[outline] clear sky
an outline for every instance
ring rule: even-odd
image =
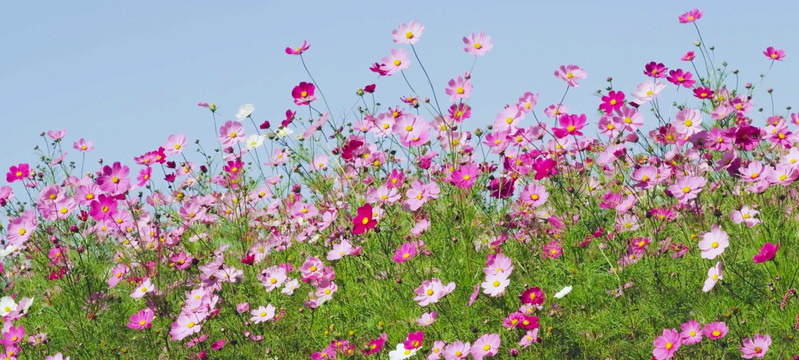
[[[356,100],[354,90],[377,80],[367,67],[401,45],[392,43],[391,32],[401,23],[416,19],[427,28],[416,46],[442,101],[447,80],[467,72],[474,58],[463,51],[462,36],[482,31],[493,37],[494,49],[478,60],[473,73],[472,118],[465,128],[485,127],[503,107],[528,90],[541,95],[538,111],[560,100],[565,84],[552,74],[560,64],[576,64],[587,70],[588,78],[570,92],[565,102],[572,112],[593,115],[600,101],[592,93],[606,86],[605,78],[612,75],[616,89],[630,93],[644,78],[643,65],[653,59],[672,68],[691,68],[678,59],[698,40],[694,27],[678,23],[677,16],[697,6],[706,13],[698,23],[707,43],[716,46],[716,64],[728,59],[731,68],[740,68],[741,81],[757,82],[770,63],[762,53],[768,45],[786,50],[787,58],[772,69],[763,87],[773,87],[778,111],[795,103],[799,76],[796,19],[799,3],[791,1],[693,1],[627,2],[585,1],[366,1],[111,1],[43,2],[17,1],[6,4],[0,28],[0,98],[2,102],[0,137],[0,169],[4,175],[10,165],[35,161],[33,145],[43,145],[39,132],[66,128],[67,161],[81,161],[71,144],[81,137],[94,141],[96,148],[86,160],[122,161],[137,170],[132,158],[163,144],[169,134],[183,132],[191,139],[200,138],[206,144],[215,143],[211,117],[206,109],[196,107],[198,101],[216,102],[222,120],[233,119],[240,104],[255,104],[254,120],[279,122],[286,109],[294,108],[290,90],[301,81],[309,81],[297,57],[284,54],[285,46],[297,46],[307,39],[312,46],[305,56],[312,73],[327,95],[334,113],[346,113]],[[399,96],[411,94],[401,77],[394,76],[377,81],[377,98],[386,106],[400,105]],[[415,58],[407,74],[421,95],[431,97]],[[755,99],[755,106],[771,107],[762,91]],[[676,100],[687,101],[690,92],[683,91]],[[98,170],[88,161],[86,171]]]

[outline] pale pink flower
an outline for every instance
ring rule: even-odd
[[[715,259],[718,255],[722,254],[729,245],[729,237],[727,233],[722,230],[718,225],[714,225],[711,231],[704,234],[702,239],[698,244],[698,246],[701,251],[701,257],[707,259]]]
[[[468,37],[464,37],[463,41],[466,46],[463,48],[466,52],[475,56],[480,56],[484,55],[494,47],[491,41],[491,37],[486,35],[482,31],[478,34],[472,34]]]
[[[407,44],[414,44],[417,42],[424,31],[424,26],[420,24],[414,20],[406,24],[400,24],[398,28],[392,31],[392,35],[394,43]]]
[[[587,73],[583,69],[576,65],[569,65],[560,65],[560,71],[556,70],[554,74],[557,77],[567,82],[568,85],[572,87],[576,87],[580,85],[576,81],[584,79],[587,77]]]

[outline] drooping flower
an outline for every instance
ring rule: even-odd
[[[307,43],[307,40],[305,40],[302,45],[303,46],[295,47],[297,48],[286,47],[285,52],[290,55],[300,55],[304,52],[308,50],[310,48],[310,44]]]
[[[718,262],[715,266],[710,268],[707,273],[707,278],[705,281],[703,288],[703,292],[708,292],[714,288],[718,281],[723,279],[722,274],[722,262]]]
[[[438,312],[434,311],[433,312],[427,313],[422,314],[420,318],[415,321],[421,326],[428,326],[432,325],[435,321],[437,317],[437,313]]]
[[[245,105],[241,105],[236,114],[236,118],[240,121],[241,121],[251,116],[255,109],[253,104],[243,104]]]
[[[483,56],[494,47],[491,41],[491,37],[486,35],[482,31],[478,34],[473,33],[468,37],[463,37],[463,43],[467,46],[463,47],[466,52],[475,56]]]

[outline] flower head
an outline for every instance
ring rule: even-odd
[[[407,24],[400,24],[398,29],[392,31],[393,40],[395,43],[406,44],[414,44],[417,42],[424,31],[424,26],[420,24],[415,21],[412,21]]]
[[[310,48],[310,44],[309,43],[308,45],[307,40],[303,42],[302,46],[296,47],[297,48],[286,47],[285,52],[290,55],[300,55],[304,52],[308,50]]]
[[[772,341],[768,334],[765,335],[757,334],[752,338],[747,338],[743,340],[743,346],[738,349],[742,352],[742,358],[747,359],[751,359],[755,357],[762,359],[766,353]]]
[[[587,73],[583,69],[576,65],[569,65],[561,65],[560,70],[556,70],[554,74],[557,77],[567,82],[568,85],[572,87],[576,87],[580,85],[576,81],[584,79],[587,77]]]
[[[478,34],[473,33],[468,37],[464,37],[463,41],[465,45],[464,49],[466,52],[475,56],[483,56],[494,47],[491,41],[491,37],[486,35],[482,31]]]
[[[703,12],[695,8],[695,9],[689,11],[679,16],[679,22],[684,24],[687,23],[692,23],[701,18],[703,14]]]
[[[656,338],[653,343],[654,347],[652,353],[655,359],[660,360],[671,359],[674,355],[681,345],[681,339],[679,334],[676,329],[664,329],[662,335]]]
[[[763,53],[765,56],[772,60],[780,61],[785,57],[785,53],[784,50],[780,49],[776,49],[773,47],[769,46]]]
[[[766,242],[760,250],[758,254],[754,256],[753,260],[755,264],[764,262],[773,259],[776,253],[779,248],[779,243],[774,243]]]

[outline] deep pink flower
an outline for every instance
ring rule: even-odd
[[[587,78],[587,73],[581,68],[579,66],[570,64],[571,65],[560,65],[560,71],[556,70],[554,74],[557,77],[567,82],[568,85],[572,87],[576,87],[580,85],[576,81]]]
[[[664,329],[662,335],[653,341],[654,348],[652,352],[655,360],[662,360],[671,359],[674,355],[681,345],[681,339],[679,334],[676,329]]]
[[[728,331],[728,328],[724,322],[715,322],[706,324],[703,330],[703,334],[707,337],[712,340],[716,340],[725,337]]]
[[[121,165],[120,162],[114,162],[111,167],[107,165],[103,167],[103,175],[97,178],[97,185],[104,191],[114,195],[124,194],[126,191],[130,189],[130,178],[127,177],[129,173],[129,169],[126,165]]]
[[[21,181],[29,177],[31,172],[29,164],[25,163],[21,163],[16,166],[11,166],[6,176],[7,182],[12,183],[16,181]]]
[[[770,46],[766,49],[767,50],[763,52],[765,56],[772,60],[775,60],[780,61],[785,57],[785,53],[784,50],[780,49],[776,49]]]
[[[578,135],[581,136],[584,134],[580,131],[585,125],[587,121],[585,113],[580,115],[562,115],[559,119],[560,128],[552,128],[553,134],[558,138],[563,138],[569,136],[574,136]]]
[[[373,219],[373,208],[371,204],[366,204],[358,208],[357,214],[353,219],[353,225],[352,234],[361,234],[373,228],[378,224],[377,220]]]
[[[306,82],[300,82],[299,85],[295,86],[292,91],[292,96],[296,105],[308,105],[317,98],[314,96],[315,90],[314,84]]]
[[[707,87],[696,87],[693,92],[695,97],[699,99],[707,99],[712,98],[713,94],[714,96],[714,91]]]
[[[117,212],[117,208],[118,204],[116,199],[114,197],[104,194],[100,194],[97,199],[92,201],[89,205],[90,207],[89,214],[97,221],[102,221],[107,219],[111,219]]]
[[[692,80],[692,72],[683,71],[682,69],[673,70],[669,71],[669,75],[667,78],[668,81],[675,85],[679,86],[681,85],[686,88],[690,88],[697,82],[694,80]]]
[[[653,61],[645,65],[645,69],[644,74],[650,77],[655,78],[666,78],[666,71],[668,70],[663,63],[657,63]]]
[[[363,354],[369,355],[374,354],[380,351],[384,345],[387,339],[387,334],[383,333],[378,338],[370,340],[370,342],[367,350],[362,350]]]
[[[539,287],[535,287],[526,289],[520,296],[522,303],[525,304],[540,305],[544,303],[546,299],[546,295],[544,291]]]
[[[310,48],[310,44],[308,44],[306,39],[306,41],[304,41],[302,46],[296,47],[297,48],[286,47],[285,52],[290,55],[300,55],[304,52],[308,50]]]
[[[609,115],[618,110],[624,106],[625,94],[621,91],[610,91],[608,95],[601,98],[602,102],[599,107],[599,109]]]
[[[424,340],[424,334],[422,330],[417,332],[408,334],[406,339],[403,343],[406,350],[411,350],[416,349],[421,347]]]
[[[151,327],[154,314],[152,310],[148,308],[146,308],[130,316],[127,326],[128,327],[135,330],[142,330]]]
[[[25,340],[25,331],[24,326],[21,325],[17,326],[10,326],[7,331],[2,333],[2,338],[0,338],[0,343],[7,347],[12,346]]]
[[[693,51],[689,51],[680,59],[683,61],[691,61],[695,58],[695,54]]]
[[[753,260],[755,264],[764,262],[773,259],[777,252],[779,248],[779,243],[772,243],[768,242],[763,245],[758,254],[754,256]]]
[[[481,31],[478,35],[473,33],[468,37],[463,37],[463,43],[467,46],[463,47],[466,52],[475,56],[483,56],[494,47],[491,41],[491,37],[486,35]]]
[[[477,179],[478,178],[479,168],[476,164],[470,163],[460,167],[456,170],[452,172],[451,177],[451,182],[460,188],[464,189],[472,187]]]
[[[682,23],[692,23],[701,18],[703,14],[703,12],[695,8],[695,9],[689,11],[679,16],[679,22]]]

